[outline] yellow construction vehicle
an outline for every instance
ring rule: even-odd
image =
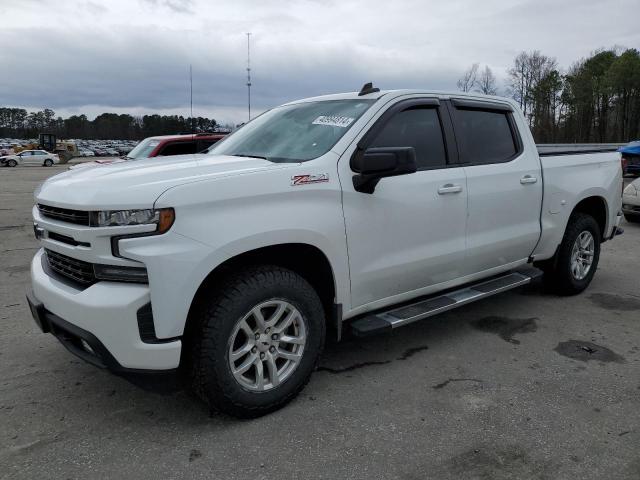
[[[75,142],[64,140],[57,140],[56,135],[47,133],[39,133],[39,141],[38,148],[57,154],[60,159],[60,164],[65,164],[72,158],[79,155],[79,151]]]

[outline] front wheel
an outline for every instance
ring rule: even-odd
[[[193,390],[213,408],[234,416],[248,418],[260,416],[280,408],[291,400],[304,388],[317,364],[325,340],[325,322],[322,304],[316,292],[304,278],[289,270],[275,266],[260,266],[245,269],[228,277],[209,300],[204,302],[198,316],[199,324],[191,334],[191,376]]]
[[[582,213],[574,213],[570,218],[562,241],[560,245],[554,261],[549,262],[543,268],[545,272],[544,279],[546,284],[555,292],[562,295],[575,295],[587,288],[594,276],[599,261],[601,237],[599,226],[595,219],[590,215]]]
[[[10,159],[7,163],[8,166],[11,167],[16,167],[17,165],[17,164],[16,160],[12,159]]]

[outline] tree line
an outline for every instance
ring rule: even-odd
[[[539,51],[523,52],[517,55],[507,72],[507,83],[503,93],[518,102],[526,117],[536,142],[541,143],[596,143],[625,142],[640,139],[640,54],[637,49],[612,48],[597,51],[587,58],[579,60],[566,70],[559,67],[555,58],[544,55]],[[458,82],[458,88],[462,91],[476,91],[489,94],[499,93],[496,79],[488,66],[481,70],[477,63],[466,70]]]
[[[28,112],[21,108],[6,108],[0,107],[0,137],[11,138],[37,138],[39,133],[54,133],[60,138],[87,139],[125,139],[138,140],[149,136],[180,133],[185,132],[211,132],[218,128],[217,120],[201,117],[187,117],[172,115],[154,115],[134,116],[127,114],[104,113],[98,116],[93,120],[89,120],[86,115],[73,115],[64,119],[56,115],[53,110],[46,108],[42,111]]]

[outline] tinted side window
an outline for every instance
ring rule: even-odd
[[[508,113],[504,112],[464,109],[455,109],[455,120],[456,136],[461,147],[461,153],[462,161],[474,164],[483,164],[500,163],[510,160],[517,152],[517,146],[509,122]]]
[[[197,152],[199,153],[204,151],[214,144],[219,140],[215,139],[207,139],[205,140],[200,140],[198,141]]]
[[[418,168],[429,168],[445,166],[447,162],[442,130],[437,109],[418,107],[405,110],[394,115],[385,125],[368,147],[414,147]]]
[[[175,143],[171,143],[167,145],[159,152],[157,156],[167,156],[187,154],[191,154],[196,153],[196,142],[177,142]]]

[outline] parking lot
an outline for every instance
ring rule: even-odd
[[[565,479],[640,478],[640,260],[640,226],[623,222],[624,235],[603,245],[599,269],[591,287],[580,296],[561,298],[546,293],[538,283],[397,330],[387,336],[328,343],[319,370],[297,400],[278,412],[256,420],[242,421],[208,412],[202,404],[184,391],[149,392],[82,362],[67,352],[53,336],[40,333],[32,320],[24,296],[29,286],[29,263],[38,246],[32,233],[31,212],[34,188],[47,177],[68,167],[60,165],[49,168],[27,167],[0,170],[0,478],[304,478]]]

